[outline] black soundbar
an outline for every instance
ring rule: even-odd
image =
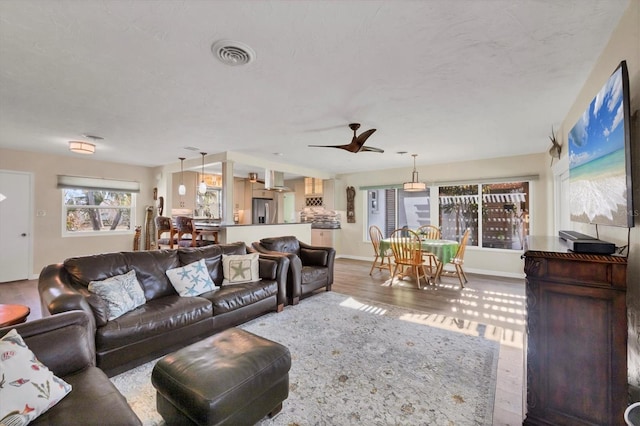
[[[609,255],[615,253],[615,244],[600,240],[585,234],[574,231],[559,231],[559,237],[566,242],[567,247],[572,251],[577,253],[594,254],[602,254]]]
[[[592,237],[586,234],[583,234],[576,231],[571,231],[569,230],[565,231],[561,230],[560,232],[559,230],[559,237],[566,241],[573,240],[598,240],[594,237]]]

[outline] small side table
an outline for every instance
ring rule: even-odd
[[[30,313],[30,308],[24,305],[6,304],[0,304],[0,327],[9,326],[22,323],[26,321],[27,317]]]

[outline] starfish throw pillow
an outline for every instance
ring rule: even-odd
[[[223,273],[224,279],[221,285],[227,285],[258,281],[260,280],[259,273],[259,253],[250,253],[252,254],[240,255],[223,255]]]
[[[204,258],[200,260],[178,268],[167,270],[166,274],[173,286],[180,296],[186,297],[193,296],[197,296],[206,292],[212,291],[218,288],[212,280],[208,272]]]

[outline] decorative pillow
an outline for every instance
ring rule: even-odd
[[[125,274],[111,277],[101,281],[90,281],[88,288],[89,291],[99,296],[106,302],[108,313],[108,320],[113,320],[145,303],[146,301],[143,290],[137,280],[135,272],[136,271],[132,270]]]
[[[180,296],[196,296],[216,289],[217,287],[212,280],[208,272],[204,259],[200,259],[199,261],[191,263],[182,267],[167,270],[166,273],[171,283]]]
[[[0,402],[0,424],[14,425],[26,425],[40,415],[56,404],[70,392],[72,388],[69,384],[57,377],[35,357],[16,330],[12,330],[0,339]]]
[[[259,273],[259,253],[250,253],[252,254],[238,255],[223,255],[223,275],[224,277],[222,285],[227,285],[258,281],[260,280]]]

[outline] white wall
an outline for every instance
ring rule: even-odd
[[[157,185],[156,178],[157,172],[150,168],[97,161],[87,157],[58,156],[47,154],[0,149],[0,169],[33,173],[34,188],[33,219],[33,265],[32,278],[37,277],[44,266],[60,262],[69,257],[108,252],[131,250],[133,247],[134,231],[127,235],[68,237],[62,237],[62,199],[61,192],[57,187],[57,175],[81,176],[136,181],[140,183],[141,191],[137,198],[136,219],[137,225],[143,225],[145,206],[153,204],[153,187]],[[38,211],[47,213],[43,216],[36,216]]]
[[[628,334],[628,366],[630,383],[640,387],[640,212],[640,119],[637,112],[640,108],[640,0],[632,0],[628,8],[614,32],[571,108],[564,119],[558,133],[563,145],[563,159],[567,154],[567,134],[621,61],[626,60],[629,74],[630,86],[631,114],[636,113],[635,131],[632,135],[632,163],[634,190],[635,225],[632,229],[602,226],[598,227],[599,237],[604,240],[613,242],[618,246],[627,245],[628,238],[630,243],[627,273]],[[591,235],[596,233],[593,225],[571,222],[573,229]],[[568,161],[560,162],[560,166],[568,167]],[[556,173],[563,172],[558,169]]]

